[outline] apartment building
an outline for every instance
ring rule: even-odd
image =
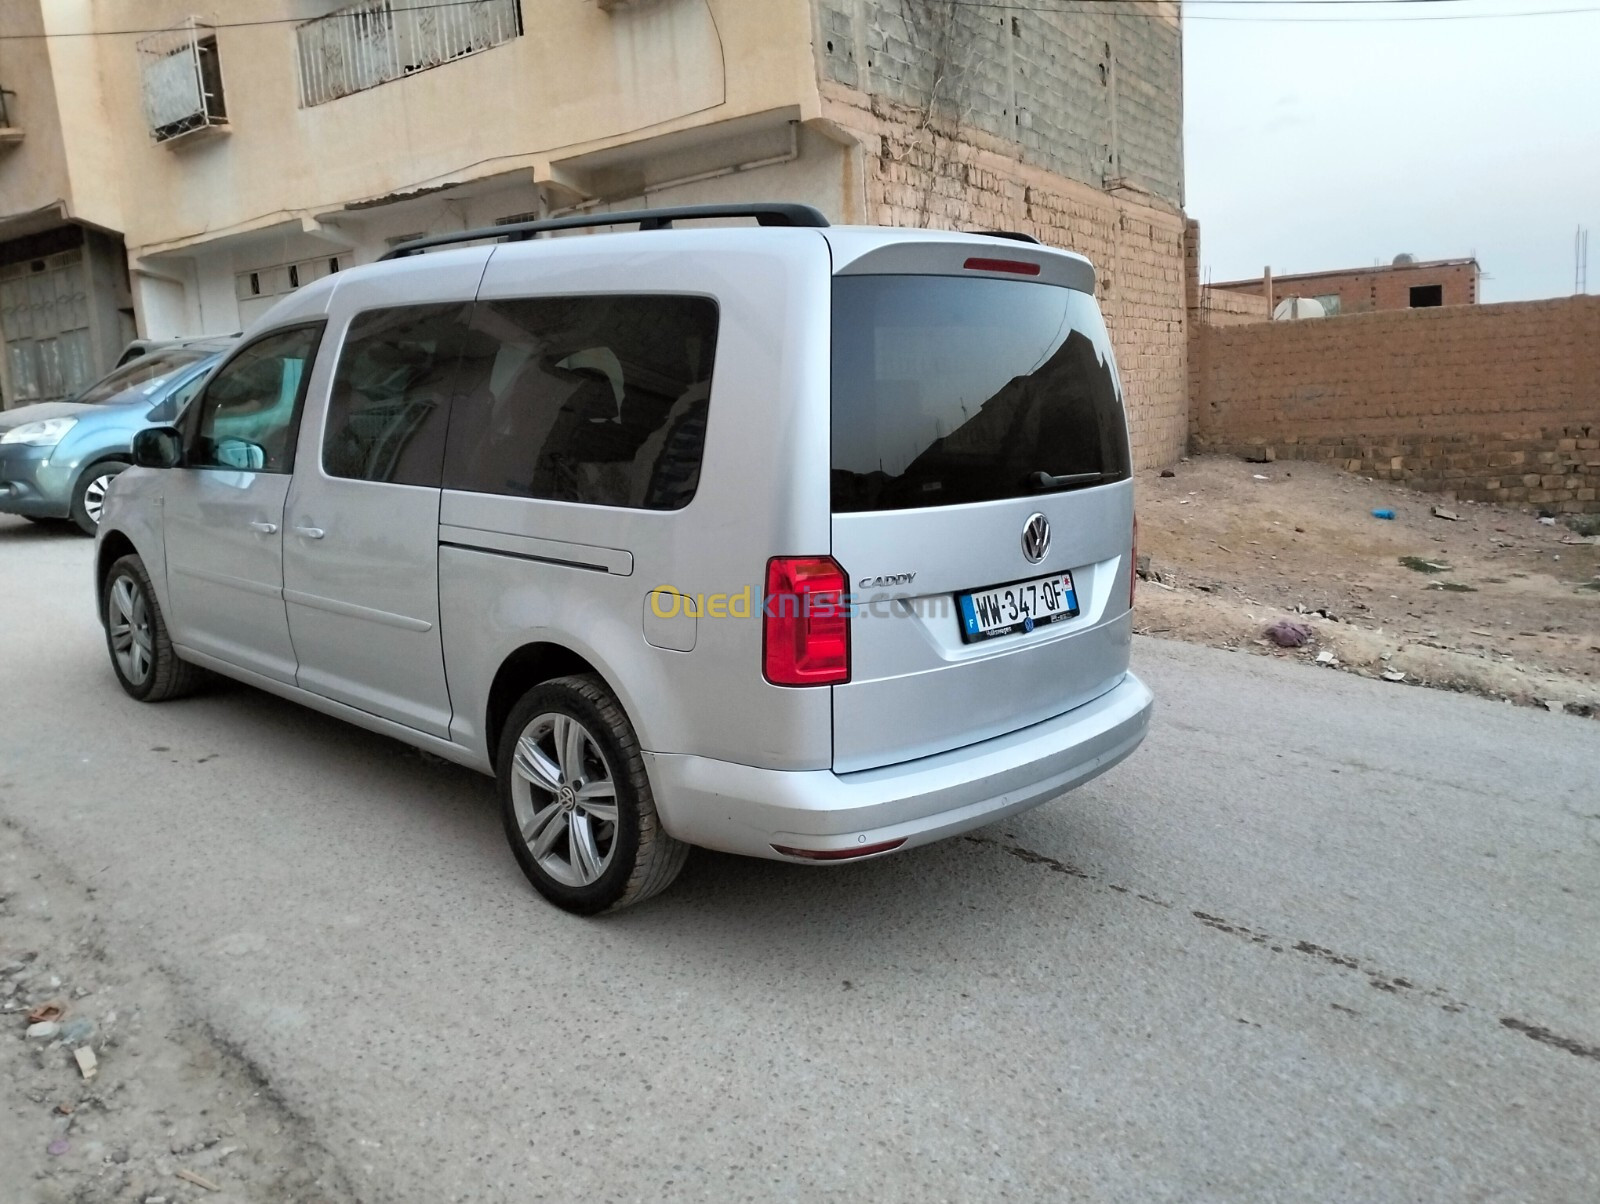
[[[415,236],[573,212],[740,200],[790,199],[815,204],[836,221],[1021,230],[1092,256],[1132,402],[1136,442],[1145,461],[1176,455],[1185,433],[1180,6],[1163,2],[1088,14],[936,0],[214,0],[202,13],[180,0],[11,0],[0,8],[0,87],[9,115],[0,139],[0,378],[7,403],[64,395],[110,363],[125,339],[241,330],[287,292]]]

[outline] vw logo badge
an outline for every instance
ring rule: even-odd
[[[1037,564],[1044,559],[1050,546],[1051,532],[1049,521],[1042,513],[1035,513],[1027,519],[1022,531],[1021,542],[1023,553],[1029,562]]]

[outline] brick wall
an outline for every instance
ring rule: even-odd
[[[1416,310],[1230,327],[1191,325],[1191,445],[1195,451],[1245,452],[1270,447],[1276,457],[1327,460],[1352,470],[1470,499],[1534,504],[1556,511],[1600,511],[1600,296],[1557,300]]]
[[[950,229],[1020,231],[1088,256],[1097,269],[1097,295],[1112,337],[1127,398],[1135,461],[1140,468],[1168,464],[1182,454],[1187,440],[1186,318],[1181,141],[1181,48],[1175,4],[1144,15],[1062,14],[952,6],[927,0],[816,0],[819,85],[824,119],[849,133],[864,149],[862,187],[866,220],[877,224]],[[953,25],[938,27],[906,16],[953,13]]]
[[[1259,323],[1269,321],[1271,315],[1265,296],[1231,292],[1215,288],[1202,287],[1199,320],[1209,325],[1224,326]]]
[[[1411,288],[1438,285],[1443,306],[1477,303],[1479,266],[1473,261],[1450,261],[1379,267],[1372,269],[1273,277],[1272,288],[1274,302],[1293,296],[1312,298],[1338,296],[1340,314],[1347,314],[1412,308]],[[1263,297],[1265,279],[1214,284],[1213,292]]]

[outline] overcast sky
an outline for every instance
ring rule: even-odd
[[[1277,274],[1367,265],[1407,251],[1423,259],[1476,255],[1486,273],[1481,299],[1499,301],[1567,295],[1574,289],[1574,230],[1580,224],[1592,229],[1589,292],[1600,293],[1600,13],[1484,19],[1335,23],[1262,23],[1196,19],[1215,16],[1373,17],[1600,8],[1600,0],[1473,0],[1377,5],[1353,14],[1356,4],[1222,4],[1199,0],[1185,4],[1187,211],[1201,223],[1201,266],[1217,281],[1258,275],[1268,263]]]

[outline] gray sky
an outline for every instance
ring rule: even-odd
[[[1481,299],[1499,301],[1568,295],[1573,290],[1574,232],[1579,223],[1591,229],[1590,293],[1600,293],[1600,13],[1484,19],[1335,23],[1265,23],[1191,19],[1216,16],[1380,17],[1600,7],[1600,0],[1473,0],[1383,5],[1221,5],[1202,1],[1185,5],[1187,211],[1201,223],[1201,266],[1217,281],[1259,275],[1265,264],[1282,273],[1369,265],[1408,251],[1423,259],[1477,255],[1487,275]]]

